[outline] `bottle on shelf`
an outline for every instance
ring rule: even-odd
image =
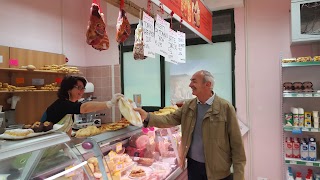
[[[294,137],[293,139],[292,148],[293,146],[292,150],[293,154],[293,158],[299,158],[299,159],[301,158],[300,151],[300,142],[299,138]]]
[[[295,180],[302,180],[302,176],[301,172],[298,172],[297,171],[296,176]]]
[[[304,127],[304,123],[305,119],[304,110],[303,108],[298,108],[298,120],[299,118],[298,122],[298,126],[300,127]]]
[[[308,160],[309,158],[309,148],[307,140],[305,138],[301,139],[300,146],[301,161],[302,160]]]
[[[317,159],[317,147],[315,138],[309,138],[309,161],[316,161]]]
[[[298,108],[292,107],[291,109],[293,116],[293,125],[294,127],[298,127],[299,125],[299,115],[298,111],[299,113]]]
[[[291,138],[290,137],[286,137],[286,139],[285,146],[286,144],[285,149],[285,153],[287,158],[292,158],[293,156],[293,143]]]

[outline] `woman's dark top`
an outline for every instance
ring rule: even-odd
[[[46,121],[52,122],[54,124],[59,122],[65,115],[70,114],[80,114],[80,109],[81,103],[79,102],[72,102],[68,100],[61,99],[57,99],[54,103],[49,106],[46,111]]]

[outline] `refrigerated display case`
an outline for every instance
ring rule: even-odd
[[[174,179],[180,175],[183,171],[179,166],[178,149],[180,142],[181,134],[179,126],[172,128],[163,129],[151,128],[141,128],[133,126],[128,126],[127,128],[112,132],[107,132],[94,136],[82,139],[74,139],[75,143],[74,152],[78,152],[84,160],[88,162],[87,168],[90,169],[89,176],[95,179],[146,179]],[[76,144],[78,140],[83,141],[79,144]]]
[[[56,132],[37,137],[21,140],[0,140],[0,179],[23,179],[21,180],[30,179],[62,179],[69,176],[71,176],[77,171],[78,179],[89,179],[87,170],[83,167],[87,162],[80,156],[78,156],[74,153],[69,144],[70,138],[66,133]]]

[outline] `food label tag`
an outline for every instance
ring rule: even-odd
[[[149,143],[152,144],[154,143],[154,138],[153,137],[149,137]]]
[[[116,152],[119,153],[122,149],[122,143],[118,143],[116,146]]]

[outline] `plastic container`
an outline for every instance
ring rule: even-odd
[[[319,128],[319,117],[313,117],[313,124],[314,128]]]
[[[293,120],[293,125],[294,127],[298,127],[299,125],[299,116],[298,112],[299,114],[298,108],[292,108]]]
[[[298,125],[299,127],[303,127],[304,125],[305,117],[304,113],[304,109],[302,108],[298,108],[298,115],[299,121]]]

